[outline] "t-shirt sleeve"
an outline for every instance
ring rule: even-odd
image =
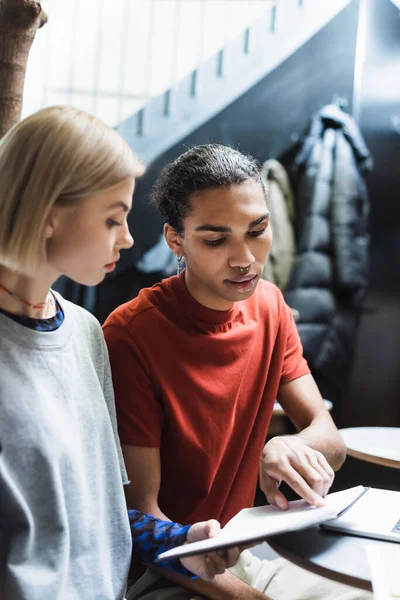
[[[310,373],[307,362],[303,356],[303,348],[301,342],[293,316],[292,311],[282,298],[282,312],[281,331],[286,337],[283,363],[280,384],[287,383],[297,378]]]
[[[147,364],[130,332],[117,325],[106,325],[103,330],[109,352],[117,415],[119,437],[122,443],[133,446],[152,447],[159,447],[160,445],[164,416],[163,408]]]

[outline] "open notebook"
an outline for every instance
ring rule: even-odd
[[[325,499],[325,505],[321,507],[310,506],[304,500],[289,501],[289,508],[286,512],[272,505],[245,509],[241,511],[226,524],[219,537],[183,545],[164,552],[157,556],[159,560],[178,558],[197,554],[201,554],[220,549],[249,544],[264,540],[270,536],[277,534],[306,528],[323,522],[336,517],[360,498],[368,488],[358,486],[346,490],[329,494]]]

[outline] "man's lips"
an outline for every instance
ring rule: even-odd
[[[233,283],[243,283],[248,282],[254,279],[256,276],[255,274],[249,273],[244,276],[231,279],[227,279],[226,281]]]
[[[233,279],[229,280],[225,280],[225,285],[236,292],[245,294],[251,292],[255,287],[257,283],[258,279],[257,275],[253,274],[247,274],[239,278],[237,277]]]

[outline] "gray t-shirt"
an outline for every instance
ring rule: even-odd
[[[10,600],[118,600],[123,598],[131,555],[131,537],[122,484],[127,482],[116,427],[114,402],[108,357],[100,325],[89,313],[57,296],[66,317],[59,329],[51,332],[39,332],[23,326],[0,313],[0,487],[0,598]]]

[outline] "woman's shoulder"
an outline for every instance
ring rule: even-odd
[[[55,295],[60,306],[64,313],[65,321],[74,327],[83,336],[93,342],[102,343],[103,341],[103,336],[100,323],[96,317],[84,308],[65,299],[59,294],[55,292]]]

